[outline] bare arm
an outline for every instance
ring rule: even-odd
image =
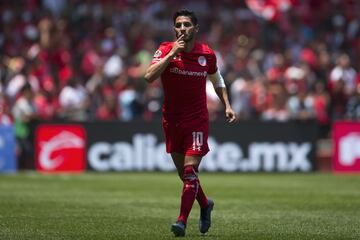
[[[145,73],[145,80],[149,83],[150,83],[159,78],[162,73],[166,68],[170,62],[173,57],[173,55],[169,52],[167,55],[158,62],[149,66]]]
[[[183,36],[185,35],[181,35],[174,43],[173,47],[172,48],[168,54],[158,62],[149,66],[145,73],[144,77],[146,81],[150,83],[159,78],[170,62],[172,58],[178,54],[179,52],[183,50],[185,46],[185,42],[183,40]]]
[[[236,115],[231,106],[229,101],[227,92],[225,87],[219,87],[214,89],[217,95],[223,104],[225,108],[225,116],[228,122],[232,123],[233,122],[236,120]]]
[[[231,106],[229,101],[225,83],[223,78],[220,73],[218,69],[214,74],[209,75],[209,78],[213,85],[216,93],[219,98],[223,104],[225,108],[225,116],[228,122],[234,122],[236,119],[236,115]]]

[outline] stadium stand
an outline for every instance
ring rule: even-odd
[[[194,10],[199,15],[201,31],[200,38],[216,48],[220,69],[228,86],[234,107],[242,120],[257,119],[281,121],[294,120],[316,120],[321,127],[323,137],[328,137],[330,124],[337,119],[360,119],[360,5],[358,1],[345,0],[341,1],[296,0],[282,1],[288,4],[279,6],[273,1],[204,1],[178,1],[152,0],[142,1],[120,0],[85,1],[75,0],[23,0],[21,5],[16,1],[0,1],[0,103],[0,121],[5,125],[14,120],[13,109],[25,83],[31,84],[38,119],[45,120],[105,121],[112,120],[130,121],[134,119],[153,120],[161,115],[162,93],[158,82],[146,87],[142,77],[160,41],[172,39],[173,33],[168,30],[172,27],[171,16],[175,10],[184,7]],[[221,116],[221,106],[209,90],[208,97],[210,117],[214,121]],[[258,2],[269,3],[261,7]]]

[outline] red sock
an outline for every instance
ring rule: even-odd
[[[196,200],[197,200],[201,208],[206,208],[208,205],[208,200],[199,182],[197,197],[196,195]]]
[[[198,190],[199,183],[197,175],[193,166],[189,165],[191,166],[185,166],[184,169],[183,177],[184,181],[184,185],[181,199],[180,214],[178,218],[178,221],[183,221],[181,222],[187,223],[187,219],[189,215],[196,197]]]
[[[198,187],[198,191],[196,196],[196,200],[197,200],[201,208],[204,208],[208,206],[208,200],[201,186],[200,182],[199,181]],[[182,190],[183,193],[185,187],[185,183]]]
[[[200,182],[199,180],[198,191],[196,197],[196,199],[198,202],[201,208],[204,208],[208,206],[208,200],[201,186]],[[198,168],[195,168],[196,173],[198,174]]]

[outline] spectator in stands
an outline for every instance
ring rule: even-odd
[[[121,108],[120,116],[123,121],[130,121],[140,116],[141,106],[141,97],[139,93],[133,84],[129,84],[123,91],[119,92],[118,97],[118,103],[120,110]]]
[[[11,114],[9,110],[9,104],[7,100],[5,95],[0,91],[0,127],[1,125],[5,126],[9,126],[12,125],[13,121]]]
[[[308,92],[304,89],[300,89],[297,93],[297,94],[290,97],[287,104],[288,109],[290,116],[291,119],[300,120],[304,120],[302,121],[308,120],[315,119],[315,112],[314,99],[312,95],[306,93]]]
[[[20,96],[16,101],[12,109],[12,113],[14,117],[15,125],[15,133],[18,145],[18,152],[19,168],[30,168],[33,162],[30,158],[33,156],[32,135],[32,125],[38,118],[37,110],[34,104],[34,94],[30,83],[26,82],[20,91]]]
[[[271,84],[270,84],[268,89],[269,99],[267,110],[266,108],[264,112],[262,112],[261,119],[262,119],[266,121],[277,121],[282,122],[286,121],[290,119],[290,114],[287,108],[286,109],[287,94],[284,85],[280,83],[273,83]]]
[[[146,1],[72,1],[67,0],[47,1],[24,1],[22,5],[15,1],[0,1],[0,92],[6,92],[11,109],[15,104],[17,94],[28,77],[35,93],[35,103],[39,110],[39,118],[48,120],[63,116],[64,112],[57,112],[60,100],[57,96],[61,93],[68,92],[68,81],[72,78],[84,79],[79,85],[89,92],[84,94],[91,99],[82,108],[81,120],[96,120],[98,107],[104,110],[105,99],[112,101],[103,88],[106,86],[114,89],[116,96],[117,120],[127,120],[142,116],[145,120],[150,120],[159,115],[162,98],[160,86],[152,86],[145,90],[141,85],[144,68],[148,63],[155,46],[172,35],[168,28],[171,24],[171,14],[174,10],[186,6],[195,10],[205,20],[199,24],[204,27],[198,38],[208,40],[212,47],[219,49],[222,55],[216,53],[220,69],[225,78],[230,89],[238,89],[239,85],[235,80],[245,76],[251,96],[250,107],[245,110],[255,113],[242,119],[260,119],[264,112],[270,117],[274,111],[272,89],[268,87],[269,82],[276,82],[285,85],[284,96],[276,97],[285,99],[284,107],[293,98],[286,98],[295,94],[292,87],[299,81],[293,79],[288,81],[286,73],[289,68],[295,67],[303,72],[304,87],[308,90],[318,89],[318,81],[323,82],[323,90],[313,94],[317,118],[322,122],[331,122],[335,119],[342,119],[346,117],[348,99],[353,99],[356,82],[356,74],[360,69],[360,1],[289,1],[289,5],[284,9],[279,1],[273,1],[274,11],[270,15],[267,8],[257,8],[252,5],[262,1],[226,1],[228,2],[199,0],[195,3],[188,0],[171,2],[160,0]],[[217,119],[220,104],[213,103],[209,94],[209,107],[213,121]],[[235,101],[245,101],[244,92],[233,91],[232,96]],[[118,96],[122,96],[121,103],[125,105],[125,110],[121,107]],[[217,11],[206,11],[211,8]]]
[[[353,94],[355,92],[356,88],[356,74],[357,76],[355,69],[351,67],[350,60],[349,56],[346,54],[341,54],[336,60],[336,65],[332,70],[330,73],[330,83],[333,88],[337,81],[343,81],[344,83],[344,93],[349,96]]]
[[[352,96],[350,97],[346,107],[346,118],[352,120],[360,120],[360,84],[358,84],[356,90]]]
[[[101,102],[98,107],[96,111],[96,119],[99,120],[107,121],[112,120],[117,120],[118,118],[119,112],[118,114],[119,109],[117,106],[117,102],[116,95],[114,90],[108,87],[107,89],[106,86],[103,90]]]
[[[252,94],[251,102],[251,106],[254,111],[257,118],[260,118],[262,114],[266,109],[268,107],[269,101],[268,89],[266,83],[266,78],[264,77],[259,77],[255,79],[254,78],[251,90],[251,96]]]
[[[230,88],[230,96],[232,100],[232,103],[233,109],[240,120],[242,119],[244,120],[249,119],[251,118],[253,113],[251,107],[251,102],[252,94],[251,89],[252,87],[250,79],[246,78],[237,78],[232,84]]]
[[[269,55],[267,64],[269,64],[268,69],[266,72],[266,74],[267,78],[270,83],[279,82],[283,82],[284,78],[284,73],[286,69],[286,65],[284,57],[285,56],[279,53],[274,53],[276,54]]]
[[[61,110],[61,117],[67,120],[72,121],[84,121],[88,119],[88,107],[89,101],[88,94],[86,90],[80,82],[79,78],[75,77],[75,78],[70,79],[66,86],[62,89],[59,96],[59,101]]]
[[[346,107],[349,96],[346,92],[345,84],[345,80],[339,79],[333,83],[332,89],[330,93],[331,99],[331,119],[334,120],[338,120],[342,119],[345,115],[346,111]]]
[[[330,96],[323,81],[318,81],[315,85],[313,96],[314,102],[314,107],[316,119],[320,128],[320,136],[323,137],[328,137],[330,125],[330,104],[331,104],[330,100]]]
[[[42,89],[36,93],[34,99],[34,103],[38,112],[39,117],[40,119],[49,121],[50,120],[54,120],[58,118],[57,114],[60,107],[59,104],[58,98],[54,96],[54,92],[48,91]]]

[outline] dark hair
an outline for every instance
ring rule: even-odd
[[[173,20],[174,26],[177,18],[177,17],[182,16],[184,16],[189,17],[194,26],[196,26],[198,23],[197,17],[196,17],[195,13],[186,9],[181,9],[183,10],[180,10],[174,13]]]
[[[32,91],[32,87],[30,83],[28,82],[27,82],[21,87],[20,91],[21,93],[25,93],[24,92],[29,90]]]

